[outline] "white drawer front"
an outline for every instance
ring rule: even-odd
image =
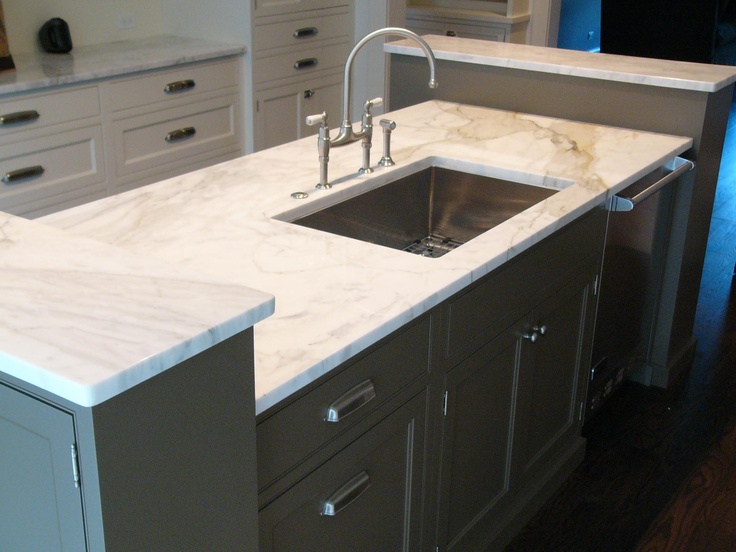
[[[51,93],[34,95],[23,95],[13,99],[3,99],[0,103],[0,119],[5,120],[0,126],[0,137],[13,136],[21,132],[44,128],[54,125],[100,115],[100,106],[99,91],[97,86],[55,91]],[[18,118],[20,122],[12,122]],[[38,113],[37,119],[33,113]]]
[[[269,55],[268,50],[291,47],[301,48],[315,42],[336,39],[342,39],[349,42],[352,31],[352,23],[349,11],[336,14],[332,11],[327,14],[318,11],[313,15],[294,20],[268,24],[259,24],[254,28],[253,49],[257,57]]]
[[[122,79],[111,82],[107,91],[109,93],[111,109],[116,111],[163,102],[182,99],[196,95],[239,85],[239,59],[232,59],[223,62],[200,65],[191,65],[168,71],[158,71],[135,77]]]
[[[101,193],[105,188],[105,174],[102,153],[102,128],[98,125],[0,147],[0,210],[20,214],[58,203],[68,194],[81,194],[80,190],[88,188]],[[22,177],[24,173],[32,174],[36,172],[34,176]],[[34,169],[41,166],[42,172]]]
[[[253,66],[253,77],[256,85],[285,79],[302,77],[311,73],[332,69],[342,68],[350,48],[349,44],[344,43],[330,46],[320,47],[319,46],[306,48],[297,52],[267,57],[255,60]]]
[[[254,10],[256,17],[284,14],[307,10],[349,5],[347,0],[254,0]]]
[[[176,162],[187,163],[190,157],[204,152],[238,144],[238,95],[230,95],[197,103],[195,112],[190,105],[168,109],[152,114],[141,115],[116,121],[113,128],[117,176],[121,177],[138,171]]]

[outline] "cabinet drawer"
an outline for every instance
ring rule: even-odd
[[[512,321],[535,306],[544,292],[582,264],[592,256],[600,257],[602,253],[607,215],[603,208],[598,208],[559,231],[506,265],[482,279],[479,283],[450,302],[447,311],[448,334],[446,356],[451,357],[480,338],[486,340],[507,327]]]
[[[389,551],[419,551],[423,513],[422,490],[424,451],[423,443],[426,393],[422,392],[409,401],[303,479],[259,512],[260,551],[265,552],[287,552],[297,550],[335,550],[356,552]]]
[[[348,0],[257,0],[253,1],[255,17],[260,17],[283,14],[289,14],[302,11],[348,5]]]
[[[116,111],[189,97],[226,88],[239,86],[239,63],[237,59],[231,59],[223,62],[184,66],[173,70],[152,72],[136,77],[121,79],[110,83],[108,88],[111,110]]]
[[[115,121],[113,125],[113,134],[117,176],[123,176],[142,170],[187,159],[202,152],[238,144],[237,96],[230,95],[200,102],[192,106],[183,106]]]
[[[0,116],[6,121],[0,125],[0,138],[13,135],[25,131],[45,128],[54,125],[100,115],[100,104],[98,88],[95,86],[83,88],[57,91],[47,94],[27,96],[20,96],[16,99],[4,99],[0,104]]]
[[[303,76],[318,71],[322,71],[330,69],[342,68],[351,46],[347,42],[328,46],[319,46],[313,45],[295,52],[256,59],[253,65],[253,76],[256,86],[271,81]]]
[[[301,48],[313,42],[339,38],[349,40],[352,30],[352,24],[349,12],[336,13],[332,10],[326,13],[316,12],[312,15],[296,20],[257,25],[254,30],[253,47],[256,56],[263,56],[267,50],[290,47]]]
[[[69,195],[79,195],[87,189],[98,193],[104,191],[105,173],[102,152],[102,131],[99,125],[39,138],[28,142],[22,142],[0,147],[0,175],[3,179],[0,183],[0,210],[17,214],[39,210],[62,201]]]
[[[429,318],[425,318],[396,336],[299,399],[257,424],[258,472],[259,488],[264,488],[299,462],[354,425],[411,382],[429,370]],[[345,412],[339,414],[338,421],[326,421],[331,407]]]

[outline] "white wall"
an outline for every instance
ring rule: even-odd
[[[2,0],[11,54],[27,53],[40,50],[37,38],[38,31],[45,21],[53,17],[60,17],[68,23],[74,46],[105,43],[113,41],[139,38],[161,34],[163,25],[162,14],[162,0]],[[135,19],[135,28],[122,30],[118,28],[118,16],[131,13]]]

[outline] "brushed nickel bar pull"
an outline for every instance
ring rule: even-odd
[[[293,65],[294,69],[299,70],[315,67],[318,63],[318,58],[307,58],[305,59],[299,60]]]
[[[321,514],[327,516],[334,516],[364,493],[370,486],[370,478],[367,472],[363,471],[355,476],[334,493],[324,502]]]
[[[196,134],[196,129],[193,127],[185,127],[169,132],[164,139],[168,142],[172,142],[182,140],[190,137]]]
[[[672,163],[673,170],[662,178],[644,190],[632,197],[628,198],[616,195],[612,196],[609,210],[618,212],[625,211],[630,211],[638,204],[652,195],[656,193],[683,174],[692,170],[695,166],[693,162],[682,158],[676,157]]]
[[[41,176],[46,170],[40,165],[33,166],[24,168],[6,172],[2,177],[2,181],[6,184],[16,184],[27,179]]]
[[[376,397],[376,393],[375,388],[371,380],[365,380],[349,390],[339,397],[328,407],[325,421],[333,423],[337,423],[346,417],[359,409]]]
[[[315,27],[306,27],[295,30],[292,36],[296,39],[308,38],[316,36],[318,33],[318,29]]]
[[[17,124],[36,120],[40,117],[39,113],[35,110],[28,110],[24,111],[9,113],[4,115],[0,115],[0,124],[1,126]]]
[[[164,92],[170,94],[188,90],[194,88],[196,85],[195,81],[191,79],[187,79],[168,83],[164,88]]]

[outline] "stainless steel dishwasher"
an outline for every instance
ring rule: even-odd
[[[644,379],[643,374],[667,355],[673,332],[674,308],[687,225],[686,209],[689,205],[694,175],[693,162],[677,157],[608,200],[609,218],[601,277],[592,362],[591,380],[588,389],[586,418],[598,409],[626,378]]]

